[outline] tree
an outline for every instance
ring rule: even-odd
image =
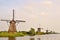
[[[29,35],[35,35],[35,29],[33,28],[31,28],[29,32]]]

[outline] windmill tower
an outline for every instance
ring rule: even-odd
[[[17,32],[16,27],[16,23],[22,22],[26,22],[22,20],[15,20],[14,17],[14,8],[13,10],[13,16],[12,20],[2,20],[0,21],[5,21],[10,23],[10,25],[8,31],[10,33],[16,33]]]
[[[41,31],[43,28],[40,27],[40,23],[39,25],[38,32],[42,32]]]

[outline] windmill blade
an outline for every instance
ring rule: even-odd
[[[10,20],[5,20],[1,19],[1,21],[5,21],[10,22]]]
[[[16,22],[24,22],[26,21],[20,20],[16,20]]]

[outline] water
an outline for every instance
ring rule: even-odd
[[[4,37],[0,37],[0,40],[60,40],[60,34],[52,34],[48,35],[42,35],[30,36],[18,37],[13,38],[9,37],[10,38]]]

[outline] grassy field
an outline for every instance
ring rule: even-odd
[[[2,32],[0,33],[0,37],[13,37],[24,36],[24,34],[22,33],[17,33],[19,32],[14,33]]]

